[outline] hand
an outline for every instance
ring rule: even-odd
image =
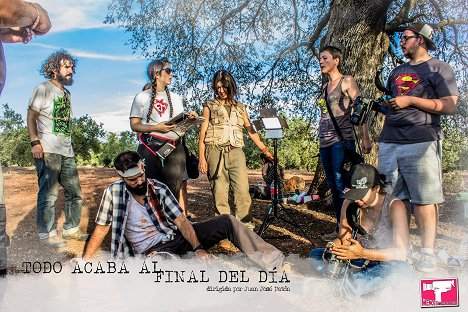
[[[211,259],[212,258],[210,254],[206,251],[202,249],[197,249],[199,250],[195,251],[195,254],[199,260],[206,261]]]
[[[29,42],[32,38],[32,33],[27,31],[28,30],[17,27],[11,27],[13,28],[5,29],[6,30],[0,36],[1,36],[1,40],[5,43],[17,43],[21,42],[25,44]]]
[[[394,98],[393,98],[388,101],[389,104],[393,109],[398,110],[411,106],[411,97],[407,96],[398,96]]]
[[[372,143],[371,143],[369,138],[363,138],[362,140],[361,147],[362,145],[362,150],[364,154],[369,154],[371,151],[372,147]]]
[[[43,159],[44,155],[43,149],[41,144],[36,144],[38,145],[34,145],[31,150],[33,158],[38,159]]]
[[[190,111],[186,114],[189,119],[193,119],[198,117],[198,114],[194,111]]]
[[[206,174],[208,170],[208,167],[206,159],[203,157],[199,157],[199,164],[198,169],[201,173]]]
[[[174,125],[170,125],[166,123],[168,122],[161,122],[157,124],[155,128],[155,131],[159,132],[166,133],[173,129],[176,126]]]
[[[84,259],[77,257],[69,260],[66,264],[72,266],[76,267],[74,266],[79,265],[82,269],[87,262]]]
[[[333,246],[332,249],[332,253],[336,255],[338,260],[348,260],[359,259],[364,258],[364,249],[357,240],[355,240],[351,238],[347,238],[347,240],[352,244],[350,245],[343,245]]]
[[[261,150],[264,155],[265,155],[267,159],[273,162],[274,160],[274,158],[273,154],[269,151],[267,147],[266,147]]]

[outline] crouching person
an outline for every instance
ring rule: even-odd
[[[340,280],[340,287],[336,287],[342,296],[348,299],[355,299],[361,296],[371,294],[385,287],[390,286],[412,275],[412,267],[406,262],[409,242],[409,235],[407,223],[406,209],[402,201],[382,190],[385,177],[380,175],[374,167],[368,164],[358,164],[352,168],[347,178],[347,187],[341,196],[345,200],[343,204],[338,238],[328,243],[326,248],[318,248],[311,251],[309,257],[312,268],[320,274]],[[354,214],[354,218],[350,218],[350,212],[346,210],[356,208],[360,213]],[[349,270],[345,273],[347,265]]]
[[[96,226],[82,259],[88,261],[100,246],[107,233],[111,228],[111,254],[115,257],[123,253],[133,255],[138,254],[149,255],[159,252],[167,252],[178,255],[193,251],[198,258],[205,259],[210,257],[206,250],[224,239],[228,239],[254,262],[264,269],[281,268],[285,256],[276,248],[265,241],[235,218],[229,215],[221,215],[206,221],[192,224],[187,219],[173,194],[166,185],[154,179],[147,179],[145,175],[145,168],[138,153],[131,151],[125,151],[118,155],[114,161],[114,165],[121,180],[111,184],[105,190],[96,219]]]

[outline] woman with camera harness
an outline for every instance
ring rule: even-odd
[[[356,148],[353,127],[350,120],[352,106],[352,102],[361,94],[355,80],[351,75],[344,75],[340,72],[339,68],[343,58],[341,50],[333,46],[326,46],[321,50],[319,60],[321,70],[323,74],[328,76],[328,81],[323,87],[322,94],[317,103],[321,111],[321,115],[319,126],[320,157],[326,175],[327,183],[332,192],[332,201],[337,222],[335,232],[322,236],[322,240],[329,241],[336,238],[338,227],[340,220],[341,209],[343,201],[340,196],[344,189],[343,176],[343,169],[345,162],[345,148],[355,151]],[[369,138],[368,127],[364,124],[361,147],[364,153],[369,153],[371,149],[371,143]]]
[[[184,108],[181,96],[169,91],[168,86],[171,84],[174,72],[170,62],[167,58],[159,58],[152,61],[147,68],[147,75],[150,83],[144,86],[143,91],[135,96],[131,109],[130,116],[130,126],[133,131],[144,134],[151,133],[162,137],[176,126],[168,123],[169,119],[183,112]],[[179,198],[186,162],[186,156],[181,138],[173,151],[164,159],[160,158],[141,138],[137,151],[142,158],[146,167],[146,176],[152,179],[156,179],[166,184],[176,198]],[[195,118],[199,115],[192,111],[188,113],[189,118]]]
[[[338,237],[327,244],[326,248],[317,248],[312,250],[309,256],[313,269],[322,274],[335,278],[344,278],[340,295],[350,299],[356,298],[364,295],[369,294],[405,277],[411,276],[412,268],[406,261],[408,252],[409,238],[406,209],[402,201],[395,197],[382,191],[384,176],[380,176],[376,169],[368,164],[358,164],[352,168],[347,178],[346,184],[347,188],[341,196],[344,200]],[[349,260],[352,265],[349,274],[344,277],[337,272],[344,271],[333,267],[333,271],[328,267],[338,260],[344,268]],[[349,220],[347,210],[352,204],[359,207],[360,212],[356,217],[358,225],[353,224],[353,220]],[[361,227],[361,233],[352,238],[353,227]]]

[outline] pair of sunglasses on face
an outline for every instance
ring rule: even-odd
[[[161,71],[161,72],[164,71],[168,74],[168,75],[172,73],[173,75],[174,71],[172,68],[168,67],[165,68],[164,67]]]

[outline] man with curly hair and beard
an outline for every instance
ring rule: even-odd
[[[60,50],[49,56],[40,69],[40,73],[49,80],[36,86],[29,101],[27,119],[28,129],[31,141],[32,151],[38,177],[39,189],[37,203],[37,224],[40,242],[44,245],[53,248],[67,247],[67,243],[63,239],[87,240],[88,236],[80,231],[79,226],[81,216],[82,202],[81,189],[71,141],[70,123],[71,119],[71,95],[65,86],[71,86],[73,82],[73,77],[77,60],[64,50]],[[57,200],[59,184],[64,188],[65,205],[64,203],[65,222],[63,226],[62,239],[57,234],[55,219],[55,201]]]

